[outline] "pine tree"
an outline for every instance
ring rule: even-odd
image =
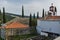
[[[35,19],[35,12],[33,15],[33,19]]]
[[[5,8],[3,6],[3,23],[6,23],[5,14]]]
[[[42,16],[44,19],[44,10],[43,8]]]
[[[31,26],[31,25],[32,21],[31,23],[32,19],[32,15],[30,14],[29,22],[29,26]]]
[[[37,18],[39,18],[39,12],[37,12]]]
[[[24,17],[24,7],[22,5],[22,17]]]

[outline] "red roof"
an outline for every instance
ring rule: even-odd
[[[28,28],[28,25],[23,24],[18,22],[13,22],[5,26],[5,28]]]
[[[45,19],[55,19],[53,20],[57,19],[55,20],[60,20],[60,16],[49,16]]]

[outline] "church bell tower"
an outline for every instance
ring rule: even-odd
[[[49,8],[48,15],[51,16],[56,16],[57,12],[57,9],[53,4],[52,2],[51,5]]]

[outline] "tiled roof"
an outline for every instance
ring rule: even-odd
[[[28,25],[23,24],[18,22],[13,22],[5,26],[5,28],[28,28]]]
[[[57,19],[55,20],[60,20],[60,16],[49,16],[45,19],[55,19],[53,20]]]

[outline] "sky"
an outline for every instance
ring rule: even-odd
[[[58,7],[57,8],[57,15],[60,15],[60,0],[0,0],[0,10],[1,8],[1,11],[4,6],[6,11],[7,12],[20,15],[22,14],[22,9],[21,11],[22,7],[23,4],[24,8],[24,13],[25,15],[29,15],[31,12],[32,16],[35,12],[36,15],[38,11],[39,12],[39,16],[42,16],[42,11],[44,7],[45,11],[48,11],[51,4],[52,3],[54,3],[54,6]]]

